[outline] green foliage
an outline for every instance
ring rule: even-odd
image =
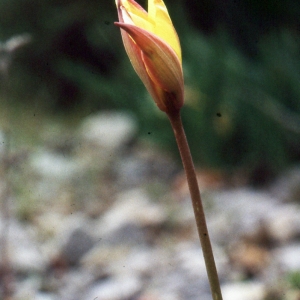
[[[287,282],[290,284],[291,288],[295,289],[300,290],[300,272],[298,271],[294,271],[296,272],[292,272],[287,275]]]
[[[193,154],[197,163],[205,166],[223,168],[241,167],[247,168],[250,172],[259,166],[264,166],[274,171],[300,158],[300,52],[299,33],[291,28],[283,27],[258,36],[255,46],[256,54],[250,58],[240,51],[225,27],[221,27],[208,37],[191,28],[181,2],[175,0],[169,10],[181,40],[186,84],[186,104],[183,110],[183,119]],[[10,102],[14,99],[34,108],[38,107],[51,112],[80,112],[83,116],[98,109],[124,109],[131,110],[140,122],[140,134],[177,153],[176,146],[170,127],[164,115],[156,108],[131,66],[123,47],[119,30],[113,24],[117,17],[114,1],[102,1],[66,0],[62,1],[52,0],[1,0],[0,5],[0,40],[5,40],[13,35],[27,32],[31,34],[33,39],[31,44],[16,52],[10,72],[9,80]]]
[[[299,53],[294,49],[299,49],[300,43],[297,44],[297,36],[284,30],[278,34],[271,35],[259,43],[261,50],[258,57],[255,61],[242,56],[232,45],[223,32],[209,40],[196,34],[190,34],[183,42],[186,55],[185,68],[187,75],[187,84],[192,90],[191,95],[186,99],[187,105],[184,114],[191,140],[198,142],[192,146],[196,155],[198,148],[199,158],[212,165],[219,166],[223,164],[234,165],[250,165],[254,166],[261,163],[276,168],[281,167],[290,160],[293,154],[289,152],[287,145],[292,143],[294,148],[299,147],[300,120],[299,84],[294,83],[300,82]]]

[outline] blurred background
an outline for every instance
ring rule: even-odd
[[[300,2],[291,0],[278,2],[268,1],[222,1],[218,0],[188,1],[175,0],[170,3],[166,2],[181,40],[186,89],[186,104],[183,111],[183,118],[194,157],[198,165],[217,168],[245,168],[256,176],[263,171],[265,176],[270,176],[290,163],[299,161],[300,155],[300,100],[299,20]],[[151,139],[162,147],[174,151],[176,147],[168,122],[151,102],[138,78],[134,73],[123,48],[118,29],[112,23],[117,20],[114,1],[78,1],[13,1],[1,1],[0,35],[2,44],[13,36],[27,33],[32,37],[31,42],[15,51],[9,70],[9,79],[7,85],[9,92],[8,106],[14,107],[19,106],[34,113],[67,118],[75,114],[82,117],[99,110],[122,109],[132,112],[138,121],[140,135]],[[148,137],[149,131],[156,132]],[[143,6],[146,1],[140,1]]]
[[[145,192],[150,199],[136,207],[153,212],[153,217],[146,218],[147,213],[137,216],[128,214],[131,226],[133,218],[138,218],[139,226],[128,229],[128,238],[139,236],[141,227],[147,234],[146,245],[152,245],[169,235],[174,240],[195,238],[193,219],[180,219],[172,209],[172,199],[176,198],[179,207],[191,204],[183,201],[188,195],[175,140],[167,118],[157,108],[132,68],[123,46],[119,30],[113,23],[118,20],[114,1],[94,0],[0,0],[0,153],[3,157],[1,179],[11,192],[2,194],[2,203],[13,201],[1,210],[10,210],[19,222],[36,226],[39,242],[45,245],[39,267],[23,264],[29,256],[36,262],[38,254],[32,249],[13,266],[22,282],[24,274],[37,272],[43,280],[38,285],[41,292],[35,295],[37,288],[32,288],[30,296],[18,299],[49,299],[69,299],[66,291],[61,291],[58,297],[53,296],[60,288],[59,279],[69,266],[78,266],[83,258],[106,233],[110,237],[114,231],[93,233],[97,238],[84,226],[85,234],[78,233],[78,225],[99,218],[109,229],[104,217],[121,194],[137,188],[145,188],[143,194],[135,193],[125,197],[143,199]],[[274,228],[270,232],[266,229],[262,212],[270,211],[272,200],[263,200],[266,210],[254,209],[249,211],[257,216],[254,228],[249,224],[241,229],[242,243],[250,244],[251,253],[241,251],[232,256],[224,254],[225,266],[238,265],[231,275],[223,268],[223,282],[256,278],[265,272],[258,265],[266,259],[275,245],[296,239],[299,243],[300,225],[295,229],[296,216],[287,215],[299,212],[300,184],[300,2],[296,0],[275,1],[241,0],[165,0],[182,45],[185,85],[185,105],[182,111],[182,118],[203,189],[250,187],[268,189],[268,193],[281,201],[296,204],[296,208],[289,207],[281,220],[275,213],[265,222]],[[140,291],[131,296],[107,296],[100,299],[197,299],[197,293],[179,292],[179,298],[158,296],[153,291],[138,298]],[[228,228],[228,239],[237,224],[220,225],[216,219],[213,228],[216,244],[228,246],[221,229]],[[248,191],[244,194],[220,195],[220,199],[244,199],[240,207],[241,214],[258,195]],[[110,279],[114,271],[101,265],[102,271],[86,283],[86,287]],[[299,299],[282,297],[284,288],[255,296],[248,291],[249,299]],[[297,290],[300,285],[300,263],[288,274]],[[94,253],[83,266],[88,269],[103,259]],[[65,281],[72,291],[80,281],[73,273]],[[75,246],[90,244],[77,255],[65,258]],[[208,209],[222,213],[222,204],[208,204]],[[291,226],[292,233],[277,235],[284,226]],[[158,199],[166,201],[168,208],[156,207]],[[59,222],[67,215],[72,218],[67,225]],[[93,297],[104,292],[89,291],[84,294]],[[4,285],[4,300],[9,293],[9,284]],[[162,288],[168,295],[172,295],[165,281]],[[109,245],[116,245],[122,230]],[[230,294],[227,299],[248,299]],[[240,258],[255,257],[249,264]],[[19,237],[19,223],[15,223],[18,241]],[[28,246],[25,241],[21,246],[21,253]],[[246,227],[251,227],[251,239],[247,234]],[[3,258],[2,262],[18,259],[14,258]],[[300,253],[299,244],[292,252]],[[119,215],[112,214],[114,224]],[[145,8],[147,1],[138,1]],[[293,225],[287,225],[288,220],[293,220]],[[3,273],[8,273],[4,262]],[[69,225],[69,231],[61,230]],[[52,278],[48,283],[44,278]]]

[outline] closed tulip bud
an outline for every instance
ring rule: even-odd
[[[133,0],[116,0],[118,12],[119,22],[114,23],[121,28],[123,42],[127,53],[132,64],[135,70],[159,108],[166,113],[170,113],[173,111],[179,111],[183,104],[184,100],[184,85],[182,67],[181,50],[178,37],[168,13],[166,6],[162,0],[148,0],[148,12]]]

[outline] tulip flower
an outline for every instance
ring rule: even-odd
[[[119,22],[115,23],[121,30],[124,46],[131,62],[135,70],[160,109],[166,113],[171,123],[175,136],[185,171],[191,195],[199,237],[201,243],[211,289],[213,300],[222,300],[222,296],[217,272],[207,227],[200,193],[194,166],[180,116],[180,110],[184,101],[184,87],[182,67],[181,50],[178,37],[168,13],[166,6],[162,0],[148,0],[148,12],[133,0],[116,0]]]
[[[119,22],[114,23],[120,28],[125,48],[131,62],[136,72],[139,76],[157,105],[162,111],[167,112],[180,110],[184,101],[184,88],[182,67],[181,50],[178,37],[168,13],[166,6],[162,0],[149,0],[148,5],[148,12],[133,0],[116,0]]]

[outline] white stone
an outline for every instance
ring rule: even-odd
[[[75,161],[65,157],[63,155],[50,152],[46,150],[40,150],[33,154],[30,160],[30,163],[36,173],[47,178],[54,179],[55,181],[59,181],[69,179],[73,176],[76,171],[79,171],[78,166]]]
[[[58,234],[62,229],[62,227],[66,221],[66,216],[61,213],[58,213],[54,211],[48,210],[44,211],[46,212],[40,214],[35,217],[35,225],[37,226],[37,230],[38,232],[41,236],[41,238],[47,239],[52,238]]]
[[[244,283],[238,282],[240,283],[231,283],[222,285],[221,287],[223,298],[223,300],[263,300],[264,295],[265,291],[263,284],[258,282],[242,282]]]
[[[26,227],[22,224],[16,221],[11,221],[8,228],[7,245],[9,258],[14,269],[18,271],[24,272],[35,271],[42,271],[45,266],[45,260],[43,256],[39,250],[39,245],[34,232],[29,229],[29,227]],[[3,224],[2,222],[0,229],[2,228]],[[1,248],[4,245],[0,245]],[[0,251],[2,251],[0,247]]]
[[[175,259],[182,267],[185,270],[192,276],[197,277],[207,278],[207,274],[202,250],[200,245],[197,240],[197,243],[183,242],[175,246],[177,254]],[[215,245],[212,245],[214,254],[214,257],[218,271],[219,276],[227,271],[228,259],[223,250]]]
[[[43,238],[43,242],[40,246],[40,250],[46,257],[51,258],[57,256],[66,244],[69,238],[74,231],[81,228],[90,232],[90,224],[89,220],[84,213],[80,212],[75,213],[71,215],[67,215],[48,211],[41,215],[36,218],[36,223],[38,227],[38,233],[41,239]]]
[[[190,243],[181,243],[178,245],[176,245],[177,254],[176,254],[178,261],[183,268],[185,270],[192,275],[196,277],[205,277],[206,275],[206,270],[202,252],[200,245],[196,248],[195,246]]]
[[[266,225],[270,232],[273,238],[274,238],[278,241],[283,243],[287,242],[300,235],[300,210],[298,205],[292,204],[284,204],[270,211],[267,221]]]
[[[97,227],[99,230],[99,237],[103,237],[103,235],[109,234],[113,231],[129,223],[137,224],[141,225],[158,224],[164,221],[166,217],[166,213],[161,205],[155,203],[151,203],[146,194],[142,189],[134,189],[123,193],[119,194],[115,202],[112,206],[104,215],[101,219]]]
[[[127,273],[142,275],[147,274],[151,269],[152,271],[153,263],[154,265],[153,260],[155,260],[155,253],[150,249],[143,248],[141,247],[135,247],[128,255],[123,261],[124,268],[122,269],[122,273],[126,274]]]
[[[40,289],[41,285],[42,278],[38,276],[28,276],[26,279],[19,282],[15,285],[16,290],[15,288],[14,299],[17,300],[26,300],[37,299],[36,296],[36,291]]]
[[[283,270],[288,271],[299,271],[300,269],[300,243],[296,243],[294,244],[288,245],[277,250],[274,254],[274,258],[279,264],[282,268]]]
[[[136,123],[130,114],[123,112],[116,112],[104,111],[92,116],[88,117],[83,123],[80,129],[80,134],[84,140],[93,144],[96,144],[101,147],[111,149],[116,149],[127,141],[132,138],[135,133],[137,128]]]
[[[79,269],[70,269],[68,273],[59,280],[60,286],[59,290],[57,294],[59,300],[71,300],[78,299],[82,300],[84,296],[85,296],[88,289],[92,284],[94,279],[92,275],[91,274]],[[90,298],[93,299],[95,298]]]
[[[104,245],[101,241],[96,245],[87,253],[84,256],[81,260],[81,264],[84,270],[86,270],[91,273],[96,274],[105,274],[109,273],[111,275],[117,275],[122,269],[124,265],[124,261],[129,253],[130,253],[131,249],[130,247],[124,247],[123,245],[117,246],[112,247],[105,244]]]
[[[215,192],[212,194],[213,198],[213,215],[208,215],[208,219],[220,218],[225,215],[227,222],[224,226],[223,231],[227,227],[226,233],[234,231],[235,235],[246,234],[250,234],[256,232],[260,225],[262,220],[265,220],[266,218],[274,209],[279,202],[278,199],[271,197],[266,193],[245,188],[244,188],[242,189],[237,189],[225,191]]]
[[[92,300],[90,299],[99,300],[116,300],[129,299],[135,295],[142,288],[142,284],[138,278],[131,276],[124,277],[112,278],[101,283],[97,284],[92,287],[85,298],[85,300]]]
[[[37,293],[34,298],[34,300],[57,300],[57,296],[56,298],[55,296],[51,294],[43,293],[39,292],[41,293]]]

